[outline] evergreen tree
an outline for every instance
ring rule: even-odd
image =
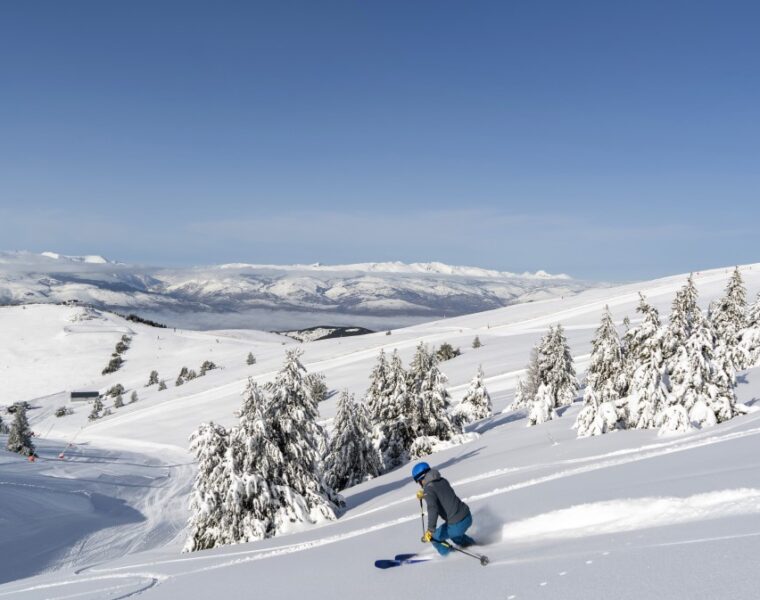
[[[101,399],[98,395],[93,402],[92,408],[90,413],[88,417],[89,420],[93,421],[100,418],[102,415],[103,408],[103,404]]]
[[[162,391],[168,389],[164,380],[160,380],[158,388],[158,391]]]
[[[123,385],[121,384],[116,384],[109,389],[106,394],[107,395],[115,398],[115,397],[124,393],[125,389]]]
[[[289,496],[288,488],[277,484],[281,482],[280,475],[285,468],[283,455],[272,439],[267,401],[261,389],[249,378],[243,399],[238,426],[231,430],[229,448],[227,449],[225,474],[228,479],[227,492],[222,502],[223,530],[230,543],[247,542],[275,535],[282,510],[288,511],[283,501]]]
[[[537,351],[537,376],[538,386],[532,399],[528,399],[529,405],[528,424],[532,425],[541,423],[556,417],[556,408],[571,404],[578,390],[578,385],[570,352],[562,329],[559,325],[550,328],[549,332],[545,335]]]
[[[314,372],[305,374],[305,382],[312,401],[317,405],[327,399],[328,388],[325,381],[325,377],[323,373],[318,373]]]
[[[381,423],[384,419],[383,414],[385,407],[389,400],[390,392],[388,378],[389,365],[384,351],[382,348],[378,356],[377,362],[370,375],[370,384],[365,397],[365,401],[368,408],[371,420],[373,424]]]
[[[20,403],[15,405],[14,419],[11,425],[7,442],[6,447],[8,451],[27,456],[36,456],[35,447],[32,438],[32,432],[29,425],[26,414],[26,406]]]
[[[658,311],[640,294],[640,302],[637,310],[643,317],[642,323],[626,332],[625,337],[627,350],[626,355],[626,379],[630,382],[626,410],[627,426],[634,428],[653,428],[661,426],[664,409],[670,404],[668,396],[670,391],[669,386],[667,368],[663,354],[663,340],[664,332],[661,327]]]
[[[455,408],[454,415],[455,419],[460,429],[466,424],[492,416],[492,403],[484,382],[484,374],[481,366],[479,366],[474,377],[471,381],[460,404]]]
[[[443,362],[454,358],[457,356],[461,355],[461,350],[458,348],[455,349],[449,342],[444,342],[439,348],[436,352],[436,357],[439,362]]]
[[[402,464],[408,459],[408,451],[414,439],[411,423],[411,404],[407,387],[407,376],[398,353],[395,349],[383,377],[379,375],[372,379],[371,388],[381,390],[380,381],[385,381],[385,391],[369,397],[373,404],[369,409],[371,421],[374,427],[373,435],[374,443],[380,454],[384,469],[389,470]],[[376,369],[380,369],[385,357],[379,359]]]
[[[217,369],[217,365],[211,361],[207,360],[202,363],[202,364],[200,368],[199,376],[204,376],[208,371],[212,370]]]
[[[476,336],[473,340],[472,344],[472,348],[475,349],[480,348],[482,345],[481,340],[480,342],[479,336]]]
[[[621,393],[627,387],[624,377],[622,347],[609,308],[605,307],[599,327],[592,342],[592,352],[586,378],[586,387],[584,393],[584,406],[577,418],[575,426],[578,430],[578,436],[583,437],[602,434],[624,426],[624,409],[620,401]]]
[[[336,507],[342,499],[322,483],[322,464],[320,447],[324,447],[326,435],[317,421],[318,409],[305,383],[305,370],[299,359],[300,350],[292,350],[287,353],[286,359],[271,388],[271,396],[268,406],[268,422],[270,439],[283,455],[284,461],[281,472],[275,480],[269,480],[270,484],[291,488],[282,492],[288,497],[283,500],[286,510],[284,519],[296,522],[306,514],[312,522],[327,519],[336,519]]]
[[[746,325],[741,334],[740,349],[742,353],[742,365],[746,368],[757,366],[760,362],[760,295],[759,293],[754,303],[750,308],[747,317]]]
[[[528,425],[536,425],[556,417],[556,409],[571,404],[576,397],[579,387],[570,350],[561,325],[557,325],[549,330],[538,349],[538,388],[530,406],[528,417]]]
[[[672,370],[671,379],[675,402],[683,406],[692,424],[699,427],[710,426],[729,419],[735,416],[735,372],[728,347],[715,333],[710,322],[703,317],[698,320],[690,337],[679,350],[678,359]]]
[[[178,376],[178,377],[175,382],[175,387],[178,387],[184,384],[184,379],[181,377],[183,376]]]
[[[124,403],[122,395],[118,395],[114,401],[114,408],[120,408],[124,406]]]
[[[337,414],[334,423],[334,432],[325,466],[325,481],[332,489],[339,491],[379,475],[381,466],[379,456],[372,442],[371,436],[372,432],[366,407],[362,404],[356,404],[353,397],[344,390],[338,400]]]
[[[230,540],[225,531],[223,512],[223,505],[230,486],[230,479],[225,469],[229,438],[225,428],[213,423],[203,424],[190,437],[190,449],[195,455],[198,461],[198,470],[191,494],[190,505],[189,536],[183,550],[187,552],[212,548],[226,543]]]
[[[190,381],[196,378],[197,376],[196,372],[192,369],[189,369],[186,374],[185,379],[186,381]]]
[[[138,401],[138,395],[136,391],[133,391],[130,396],[130,403],[134,403]]]
[[[526,371],[525,377],[518,379],[515,395],[512,403],[509,407],[510,410],[518,410],[527,408],[531,405],[537,393],[540,384],[539,377],[539,350],[544,342],[543,337],[531,350],[529,361]]]
[[[247,356],[246,363],[248,366],[252,365],[256,363],[256,360],[252,352],[249,352]]]
[[[159,383],[159,376],[157,371],[153,369],[150,373],[148,382],[146,386],[147,387]]]
[[[447,440],[457,433],[461,433],[460,429],[453,424],[448,414],[448,409],[450,405],[450,396],[445,387],[447,379],[438,367],[438,361],[435,355],[430,353],[425,345],[420,343],[411,364],[409,374],[409,389],[411,406],[410,421],[414,437],[429,436],[436,437],[440,440]]]
[[[716,304],[711,314],[711,324],[719,341],[725,346],[725,358],[731,362],[734,370],[746,368],[746,357],[739,345],[742,333],[747,324],[747,306],[746,291],[740,271],[736,267],[727,285],[725,294]]]
[[[693,275],[690,275],[685,286],[678,291],[673,301],[669,325],[663,339],[663,350],[666,361],[676,355],[680,346],[684,345],[691,335],[696,323],[701,316],[697,303],[698,294],[693,279]]]

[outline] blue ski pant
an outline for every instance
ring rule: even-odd
[[[466,546],[474,544],[474,540],[464,533],[471,527],[473,521],[471,513],[469,515],[460,521],[453,524],[445,523],[438,527],[434,533],[434,538],[441,541],[445,541],[451,539],[456,545]],[[450,549],[436,542],[432,542],[434,547],[442,556],[446,556],[450,551]]]

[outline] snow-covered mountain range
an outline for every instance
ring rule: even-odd
[[[379,329],[486,310],[523,302],[541,300],[574,294],[594,285],[562,275],[552,275],[542,271],[521,274],[437,263],[367,263],[343,265],[262,265],[239,263],[176,269],[134,266],[111,261],[99,256],[72,257],[55,253],[3,252],[0,256],[0,304],[54,303],[75,300],[103,308],[124,312],[138,311],[140,315],[178,326],[200,328],[236,327],[272,330],[300,328],[323,325],[350,325]]]

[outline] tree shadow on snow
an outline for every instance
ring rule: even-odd
[[[400,479],[393,481],[358,492],[348,497],[345,497],[346,505],[346,510],[355,508],[382,495],[396,490],[408,485],[412,484],[411,473],[411,466],[415,461],[411,461],[388,472],[391,473],[397,473],[402,469],[405,475]],[[479,447],[462,454],[452,457],[445,461],[437,464],[430,460],[433,467],[442,471],[451,466],[479,454],[484,447]],[[419,488],[412,488],[415,492]]]
[[[479,422],[465,429],[469,432],[471,431],[481,435],[497,427],[519,420],[526,418],[526,414],[522,411],[518,411],[505,414],[501,414]]]

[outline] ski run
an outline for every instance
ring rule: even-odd
[[[414,598],[431,596],[507,599],[552,598],[565,600],[634,599],[757,598],[760,545],[760,311],[760,265],[744,265],[577,293],[368,335],[301,343],[281,335],[245,330],[197,331],[154,327],[79,305],[0,306],[0,371],[4,428],[0,459],[0,599],[237,598]],[[489,566],[455,552],[443,559],[420,540],[420,510],[410,472],[416,456],[439,469],[473,512],[474,553],[489,555]],[[71,391],[109,391],[99,403],[69,400]]]

